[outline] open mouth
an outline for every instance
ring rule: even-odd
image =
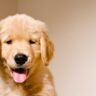
[[[16,69],[12,69],[12,74],[13,80],[17,83],[23,83],[27,78],[29,70],[22,68],[14,68]]]

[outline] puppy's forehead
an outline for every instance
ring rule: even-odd
[[[40,39],[41,35],[41,32],[35,31],[30,31],[26,30],[28,31],[24,30],[26,31],[22,30],[16,30],[18,31],[14,30],[8,30],[4,32],[3,32],[1,36],[2,39],[3,37],[3,40],[11,39],[16,40],[14,39],[18,40],[22,40],[23,38],[23,40],[36,39]]]
[[[16,38],[20,39],[19,38],[21,39],[24,38],[28,39],[26,38],[39,38],[42,32],[46,31],[46,27],[44,23],[40,21],[34,19],[30,19],[30,21],[27,16],[24,20],[24,18],[18,18],[20,17],[16,18],[11,19],[13,20],[8,19],[7,21],[6,18],[4,23],[3,21],[2,29],[2,33],[6,34],[7,37]]]

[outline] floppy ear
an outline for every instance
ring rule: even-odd
[[[0,61],[1,59],[1,40],[0,42]]]
[[[48,36],[44,31],[40,39],[41,53],[41,58],[44,64],[47,65],[48,65],[50,60],[52,59],[54,51],[54,46],[52,42],[50,40]]]
[[[0,62],[1,60],[1,21],[0,23]]]

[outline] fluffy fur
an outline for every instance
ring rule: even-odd
[[[38,20],[36,20],[29,16],[22,14],[18,14],[16,15],[7,17],[0,22],[0,44],[1,42],[0,51],[0,96],[56,96],[55,90],[51,74],[47,66],[53,55],[54,49],[53,45],[48,36],[46,32],[47,32],[47,29],[44,23]],[[19,53],[22,53],[28,55],[28,59],[27,63],[23,65],[23,68],[28,69],[28,74],[27,78],[24,82],[20,83],[15,82],[12,77],[12,68],[16,68],[18,67],[14,59],[15,55]]]

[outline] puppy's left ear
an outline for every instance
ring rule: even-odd
[[[49,38],[47,34],[48,33],[43,32],[41,38],[40,39],[41,53],[41,58],[44,64],[44,65],[48,65],[50,60],[52,59],[54,52],[54,46],[50,39]]]

